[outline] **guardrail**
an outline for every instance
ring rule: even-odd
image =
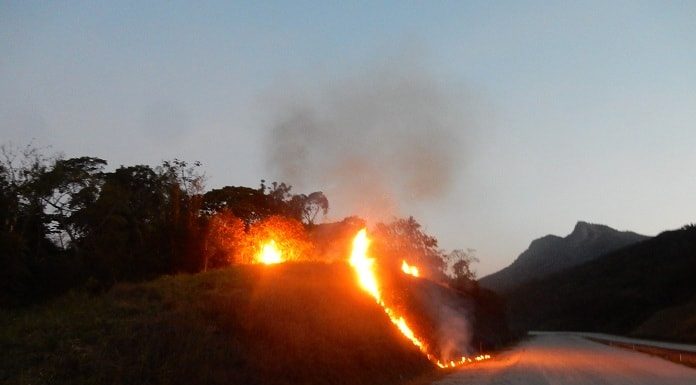
[[[608,345],[636,351],[660,357],[676,363],[678,363],[692,367],[696,367],[696,352],[687,351],[647,345],[635,343],[615,341],[593,337],[585,336],[586,339]]]

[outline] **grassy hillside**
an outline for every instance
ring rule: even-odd
[[[693,298],[690,302],[658,311],[630,333],[633,335],[639,337],[655,339],[662,339],[680,341],[689,341],[696,344],[696,298]]]
[[[102,295],[72,293],[46,304],[26,309],[3,311],[0,317],[0,383],[23,384],[384,384],[403,383],[418,377],[432,375],[434,368],[416,349],[399,334],[373,300],[355,288],[353,273],[344,265],[287,264],[275,266],[242,266],[193,275],[169,276],[148,283],[121,285]]]
[[[582,265],[565,270],[549,277],[523,285],[513,292],[507,294],[509,319],[514,327],[521,329],[595,331],[623,334],[641,331],[640,326],[655,315],[656,319],[645,326],[641,334],[657,338],[673,339],[688,342],[696,342],[695,334],[674,334],[674,330],[693,330],[693,326],[680,325],[685,322],[693,322],[693,314],[687,314],[693,308],[685,305],[696,296],[696,227],[692,226],[679,230],[665,232],[654,238],[623,248]],[[677,310],[671,311],[680,316],[674,317],[671,312],[659,313],[674,306]]]

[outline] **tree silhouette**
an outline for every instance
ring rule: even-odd
[[[402,260],[407,260],[418,265],[424,275],[437,281],[446,281],[444,255],[438,247],[437,239],[423,231],[420,224],[412,216],[407,218],[399,218],[389,223],[379,223],[375,230],[375,244],[376,254],[383,258],[391,259],[390,264],[400,266]]]
[[[280,231],[278,243],[291,242],[285,245],[292,258],[300,259],[300,253],[313,258],[313,245],[307,238],[305,226],[313,226],[320,215],[328,213],[329,203],[324,193],[293,194],[290,184],[262,181],[260,187],[227,186],[209,191],[204,190],[205,176],[199,171],[200,163],[177,160],[165,161],[156,167],[144,165],[122,166],[107,172],[107,161],[96,157],[46,157],[36,147],[28,146],[20,150],[4,147],[0,151],[0,305],[22,304],[46,298],[72,287],[87,286],[93,289],[105,289],[117,282],[148,279],[161,274],[183,271],[193,272],[240,262],[243,254],[242,238],[269,236]]]

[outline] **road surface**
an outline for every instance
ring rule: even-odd
[[[590,341],[578,336],[559,334],[545,334],[533,336],[509,351],[501,353],[492,360],[465,367],[435,383],[439,385],[467,385],[490,384],[523,385],[543,384],[564,385],[568,384],[669,385],[696,385],[696,370],[655,357]]]

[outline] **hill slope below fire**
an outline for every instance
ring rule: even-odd
[[[514,327],[519,329],[548,330],[594,331],[615,334],[628,334],[648,338],[670,340],[692,343],[696,343],[696,279],[696,227],[690,226],[679,230],[665,232],[653,238],[618,250],[583,264],[535,281],[521,285],[506,295],[509,318]]]
[[[119,285],[103,294],[70,293],[49,303],[28,308],[0,312],[0,383],[99,384],[103,383],[200,384],[394,384],[433,374],[436,369],[394,326],[374,300],[357,287],[353,272],[345,263],[330,264],[295,264],[239,266],[193,275],[167,276],[148,283]],[[446,289],[423,280],[412,280],[411,289],[422,293],[437,291],[440,296]]]
[[[417,376],[432,369],[432,365],[394,329],[379,307],[355,287],[352,274],[346,266],[292,265],[243,266],[199,274],[165,277],[149,283],[120,285],[103,295],[71,294],[46,305],[0,316],[0,360],[4,367],[0,372],[0,380],[12,383],[81,383],[232,384],[361,383],[386,384]]]
[[[497,272],[481,278],[479,282],[482,286],[501,293],[512,290],[517,286],[533,279],[539,279],[561,270],[582,264],[614,250],[649,238],[633,232],[622,232],[607,226],[579,221],[576,225],[572,233],[564,238],[554,235],[548,235],[532,241],[528,249],[523,252],[511,265]]]

